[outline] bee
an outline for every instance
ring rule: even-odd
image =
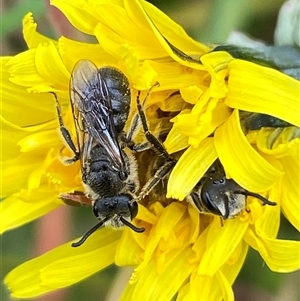
[[[233,218],[246,209],[246,197],[251,196],[257,198],[265,205],[269,205],[273,206],[277,204],[269,200],[259,194],[247,191],[232,179],[227,179],[224,168],[218,158],[210,167],[185,199],[191,203],[202,213],[211,214],[220,216],[223,220]],[[152,145],[152,149],[158,154],[156,156],[152,154],[149,165],[151,177],[143,187],[138,197],[140,199],[144,197],[151,192],[155,194],[155,198],[165,198],[166,194],[167,180],[177,161],[181,154],[179,153],[173,156],[169,155],[161,141],[150,133],[147,124],[146,116],[138,99],[138,109],[145,134]]]
[[[240,116],[241,124],[246,133],[247,132],[253,130],[258,130],[262,128],[262,127],[279,128],[283,128],[292,126],[293,125],[289,123],[273,116],[261,113],[254,113],[243,111],[242,110],[239,112]]]
[[[75,66],[71,76],[70,89],[71,106],[75,124],[77,140],[77,148],[71,138],[70,133],[63,123],[60,105],[55,94],[58,119],[61,133],[66,143],[73,152],[75,157],[64,160],[67,165],[80,160],[82,178],[85,193],[76,192],[62,194],[62,198],[68,202],[76,201],[86,203],[91,200],[94,214],[100,221],[85,234],[79,241],[72,244],[73,248],[83,244],[88,237],[103,225],[110,225],[116,229],[125,225],[137,232],[142,232],[146,229],[134,226],[131,221],[138,213],[138,205],[135,194],[139,187],[136,162],[132,150],[142,151],[147,145],[136,145],[131,141],[132,137],[138,126],[138,116],[134,117],[127,135],[123,131],[124,127],[129,115],[131,96],[129,82],[125,75],[118,69],[111,67],[105,67],[97,68],[90,60],[81,60]]]
[[[226,179],[225,171],[219,159],[217,159],[211,166],[202,178],[193,189],[187,198],[189,199],[201,213],[210,213],[221,217],[224,219],[232,218],[238,215],[243,211],[246,210],[246,197],[251,196],[261,200],[265,204],[273,206],[277,204],[256,193],[250,192],[241,187],[241,186],[232,179]]]

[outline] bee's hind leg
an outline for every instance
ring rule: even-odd
[[[49,92],[54,95],[56,103],[56,107],[59,124],[59,128],[62,136],[66,143],[73,152],[74,154],[73,158],[64,159],[64,161],[66,164],[70,164],[79,160],[80,158],[80,152],[77,150],[75,145],[68,130],[65,126],[63,121],[61,109],[57,96],[54,92]]]
[[[167,160],[174,161],[174,160],[168,153],[161,141],[154,135],[150,132],[148,126],[146,117],[141,103],[140,102],[140,91],[138,91],[137,100],[137,107],[138,111],[146,138],[154,150],[155,150]],[[150,91],[149,90],[144,101],[144,103],[150,93]]]

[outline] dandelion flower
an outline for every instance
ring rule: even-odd
[[[136,233],[126,227],[119,232],[105,227],[97,231],[79,248],[72,248],[70,243],[58,247],[17,267],[6,276],[5,282],[14,298],[32,298],[73,284],[113,264],[134,267],[134,272],[120,300],[171,300],[175,295],[180,300],[234,300],[232,285],[243,265],[249,246],[258,251],[268,267],[274,272],[287,273],[299,269],[299,241],[277,239],[281,211],[299,232],[299,202],[299,130],[300,124],[299,81],[277,70],[235,58],[225,51],[215,52],[210,48],[191,39],[182,28],[149,3],[142,1],[125,1],[51,0],[52,4],[60,9],[77,30],[96,37],[98,44],[89,44],[61,37],[57,42],[39,34],[31,14],[26,15],[23,22],[24,37],[29,49],[13,57],[1,57],[3,106],[2,123],[2,136],[8,151],[3,152],[3,196],[1,218],[1,233],[22,225],[45,214],[63,204],[58,197],[61,193],[78,190],[83,191],[79,162],[65,167],[59,158],[63,143],[57,132],[58,124],[52,92],[56,94],[62,106],[64,120],[74,137],[75,133],[69,98],[69,83],[73,67],[80,59],[87,59],[99,66],[115,66],[125,73],[132,86],[132,110],[134,111],[137,90],[147,90],[156,82],[160,82],[144,104],[150,128],[155,130],[159,124],[158,111],[173,114],[172,125],[164,144],[170,154],[182,151],[181,155],[168,180],[167,195],[162,202],[148,195],[139,205],[139,212],[133,223],[146,229],[144,233]],[[246,190],[260,194],[276,202],[278,206],[262,206],[260,201],[252,197],[247,197],[247,210],[236,217],[221,222],[218,216],[202,214],[185,199],[217,157],[221,162],[228,176]],[[244,132],[240,120],[240,111],[268,114],[292,125],[283,129],[267,128]],[[63,155],[73,156],[68,148],[63,148]]]

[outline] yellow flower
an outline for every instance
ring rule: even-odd
[[[121,266],[133,266],[135,270],[130,281],[124,291],[121,300],[170,300],[177,294],[177,300],[233,300],[232,285],[242,266],[249,246],[257,250],[271,270],[284,273],[299,269],[299,241],[276,239],[282,211],[295,228],[300,230],[299,185],[299,128],[300,124],[299,81],[272,69],[234,58],[226,52],[210,52],[210,48],[194,41],[186,35],[182,28],[149,3],[142,1],[124,1],[52,0],[52,4],[58,7],[78,30],[96,37],[99,43],[91,44],[74,41],[61,37],[57,42],[40,35],[30,13],[24,19],[24,34],[29,50],[12,57],[1,58],[3,76],[2,81],[3,109],[2,120],[2,137],[7,147],[3,154],[3,196],[1,218],[1,233],[22,225],[63,204],[58,198],[60,193],[82,189],[79,162],[66,166],[60,162],[59,156],[63,143],[57,132],[58,124],[52,92],[56,93],[65,113],[64,120],[74,135],[74,126],[69,103],[69,84],[71,71],[78,60],[87,59],[99,66],[115,65],[127,75],[133,88],[132,107],[134,112],[136,90],[148,90],[156,81],[160,84],[151,94],[145,105],[150,128],[155,129],[159,123],[157,111],[179,113],[172,119],[173,125],[164,144],[170,154],[184,150],[169,178],[167,195],[175,200],[164,199],[163,203],[147,196],[141,203],[134,223],[146,229],[144,233],[136,233],[126,227],[122,232],[104,228],[96,232],[79,248],[73,248],[68,243],[21,265],[6,275],[5,282],[14,298],[31,298],[73,284],[114,263]],[[216,158],[220,159],[228,177],[233,178],[243,189],[261,194],[277,202],[277,206],[263,206],[259,200],[248,196],[247,211],[235,218],[226,220],[222,224],[217,216],[202,214],[184,199],[196,185]],[[240,120],[239,110],[267,114],[289,122],[292,126],[284,129],[264,128],[244,134]],[[185,57],[178,49],[190,55]],[[196,61],[201,56],[201,63]]]

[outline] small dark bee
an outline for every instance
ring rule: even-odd
[[[247,132],[251,130],[258,130],[264,127],[279,128],[283,128],[292,126],[292,124],[277,118],[276,117],[265,114],[259,113],[254,113],[243,111],[239,112],[241,124],[246,133]]]
[[[130,140],[138,125],[138,114],[133,120],[127,136],[123,131],[129,113],[131,97],[128,80],[122,72],[115,68],[109,67],[103,67],[99,69],[91,61],[83,60],[76,64],[71,76],[70,91],[72,111],[76,129],[78,150],[72,140],[69,132],[64,125],[60,107],[56,97],[57,110],[61,133],[67,144],[74,153],[74,157],[64,161],[67,165],[80,159],[82,178],[85,189],[85,193],[76,192],[63,194],[62,198],[69,202],[76,201],[87,204],[87,200],[91,199],[94,215],[101,221],[92,228],[77,242],[71,245],[77,247],[84,243],[87,238],[102,225],[107,224],[117,228],[125,225],[137,232],[143,232],[145,228],[139,228],[133,225],[130,221],[137,215],[138,209],[135,193],[139,187],[136,162],[131,150],[132,149],[141,151],[148,146],[142,145],[136,145]]]
[[[246,196],[252,196],[260,200],[265,204],[270,205],[276,205],[276,203],[272,202],[258,194],[248,191],[243,188],[232,179],[226,179],[225,171],[220,161],[217,159],[208,170],[203,177],[194,188],[188,197],[188,200],[191,200],[198,210],[203,213],[209,213],[220,216],[224,219],[232,218],[236,216],[246,209]]]
[[[246,197],[251,196],[261,200],[263,204],[272,205],[276,205],[276,203],[270,201],[259,194],[247,191],[232,179],[227,179],[224,168],[218,158],[212,165],[186,198],[189,201],[202,213],[218,215],[224,219],[232,218],[236,216],[246,209]],[[150,133],[148,128],[146,118],[138,99],[138,108],[143,127],[148,140],[152,143],[152,148],[158,155],[152,157],[149,165],[150,171],[150,178],[141,191],[138,197],[140,199],[144,197],[151,192],[155,194],[157,199],[161,195],[164,199],[166,195],[167,180],[170,174],[175,165],[180,154],[175,154],[175,158],[168,154],[161,141]]]

